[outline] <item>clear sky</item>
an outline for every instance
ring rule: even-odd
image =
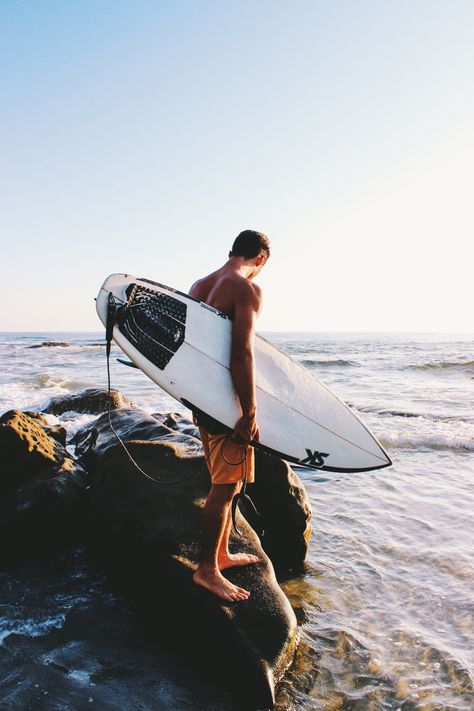
[[[222,265],[235,235],[245,227],[264,231],[272,241],[272,256],[259,278],[264,291],[264,310],[258,330],[473,331],[474,145],[474,2],[470,0],[161,0],[1,0],[0,5],[0,132],[1,150],[0,219],[2,299],[0,330],[100,330],[93,299],[107,274],[124,271],[186,290],[196,278]]]

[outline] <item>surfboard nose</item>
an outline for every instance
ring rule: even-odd
[[[394,463],[392,461],[381,445],[377,441],[378,447],[378,451],[376,456],[374,459],[374,467],[370,467],[375,469],[384,468],[390,466]]]

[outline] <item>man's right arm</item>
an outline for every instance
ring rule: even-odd
[[[253,439],[258,439],[259,435],[256,417],[255,370],[254,347],[255,322],[260,309],[261,302],[260,291],[252,285],[246,283],[236,299],[232,338],[230,370],[234,386],[238,396],[242,411],[242,416],[235,425],[233,439],[240,444],[248,444]]]

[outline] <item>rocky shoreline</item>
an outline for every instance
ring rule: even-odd
[[[57,415],[71,410],[99,415],[68,440],[64,426],[51,427],[41,413],[9,411],[0,418],[0,440],[3,456],[0,514],[0,568],[5,571],[25,571],[66,559],[70,576],[74,574],[71,551],[105,579],[104,585],[123,602],[124,609],[71,610],[61,628],[34,639],[38,655],[49,654],[47,675],[56,678],[56,696],[37,700],[41,682],[30,684],[26,693],[13,661],[21,651],[21,640],[9,636],[0,651],[12,657],[12,678],[3,689],[6,708],[79,709],[100,701],[100,709],[205,708],[272,709],[277,685],[293,660],[299,637],[295,613],[277,582],[277,575],[287,578],[302,571],[309,539],[311,510],[304,487],[286,462],[256,451],[256,483],[247,489],[262,517],[264,535],[260,538],[242,514],[238,513],[240,536],[232,532],[231,549],[257,554],[260,564],[225,571],[230,580],[252,591],[249,601],[227,605],[191,581],[199,555],[200,516],[210,484],[197,430],[192,423],[176,413],[147,415],[114,391],[111,400],[111,423],[138,465],[161,484],[147,479],[131,461],[109,427],[106,392],[93,390],[51,401],[45,411]],[[215,685],[213,703],[205,702],[183,682],[182,693],[187,699],[174,707],[170,686],[179,691],[181,678],[207,678]],[[73,659],[81,645],[90,646],[89,660],[96,660],[95,668],[87,672],[94,693],[74,686]],[[137,684],[145,668],[154,683]],[[124,655],[122,648],[129,649],[132,638],[133,654]],[[109,668],[123,670],[111,676]],[[14,687],[21,687],[20,697]]]

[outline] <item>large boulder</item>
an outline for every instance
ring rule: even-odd
[[[256,472],[255,483],[248,487],[248,492],[261,516],[261,524],[264,530],[262,541],[263,548],[272,561],[278,576],[301,572],[306,557],[311,531],[311,507],[308,495],[300,479],[287,462],[256,450]]]
[[[149,629],[200,657],[204,655],[216,669],[216,674],[226,675],[241,708],[268,708],[273,706],[275,685],[293,659],[297,641],[296,618],[288,601],[277,582],[273,567],[255,532],[238,512],[237,517],[242,536],[232,533],[230,543],[231,550],[254,553],[261,559],[258,564],[226,570],[225,575],[233,582],[249,590],[252,596],[246,602],[226,603],[194,583],[191,578],[199,560],[202,510],[209,490],[209,475],[196,438],[179,432],[155,418],[133,410],[117,410],[111,414],[113,427],[127,447],[134,462],[127,455],[108,426],[108,418],[104,415],[76,435],[77,452],[86,457],[91,478],[91,524],[93,528],[93,551],[109,575],[136,604]],[[161,482],[150,481],[144,473]]]
[[[67,451],[64,446],[49,434],[41,417],[29,415],[13,409],[0,417],[0,446],[2,454],[2,465],[0,477],[0,564],[12,565],[32,559],[47,557],[75,540],[80,529],[85,500],[86,473],[83,467]]]
[[[43,412],[58,415],[71,411],[80,413],[99,414],[107,411],[109,399],[108,391],[105,389],[90,388],[78,393],[54,397],[49,402]],[[132,407],[132,403],[122,396],[118,390],[111,389],[110,394],[110,409],[112,410],[127,407]]]

